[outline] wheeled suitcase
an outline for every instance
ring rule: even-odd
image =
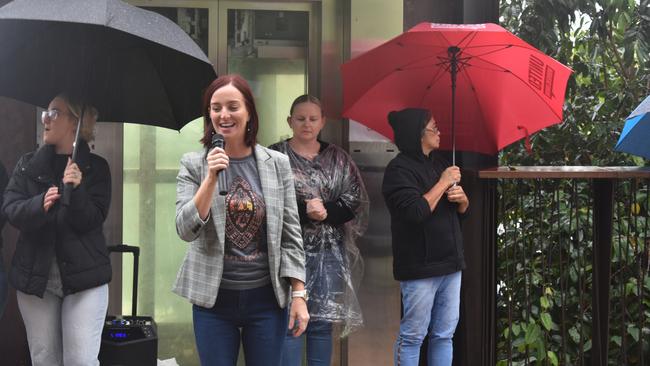
[[[132,253],[134,258],[133,266],[134,270],[133,277],[132,309],[131,316],[120,315],[116,316],[107,316],[103,330],[99,358],[101,366],[156,366],[157,362],[158,336],[156,324],[152,317],[146,316],[137,316],[138,267],[139,263],[139,247],[125,245],[109,246],[109,252],[126,253]]]

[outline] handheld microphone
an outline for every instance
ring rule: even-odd
[[[219,195],[225,196],[228,192],[227,181],[227,172],[225,168],[217,173],[217,180]],[[211,140],[211,150],[217,147],[224,149],[225,147],[225,142],[223,136],[220,134],[215,132]]]

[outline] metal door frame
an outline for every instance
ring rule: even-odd
[[[307,70],[307,93],[318,96],[320,93],[320,37],[321,26],[320,21],[320,3],[306,1],[302,2],[289,1],[248,1],[220,0],[218,3],[217,59],[215,63],[217,74],[222,75],[228,72],[228,63],[227,56],[228,52],[227,37],[227,25],[228,10],[260,10],[283,11],[302,11],[308,13],[309,28]]]

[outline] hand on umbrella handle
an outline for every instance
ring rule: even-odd
[[[460,168],[456,166],[451,166],[446,169],[445,169],[441,175],[440,180],[440,181],[444,182],[447,186],[447,187],[451,187],[456,185],[460,182],[461,178]]]
[[[61,202],[65,206],[69,206],[73,189],[77,188],[81,183],[82,177],[81,172],[78,167],[76,163],[70,158],[68,158],[68,162],[64,171],[63,179],[64,187]],[[73,157],[75,154],[73,151]]]
[[[77,188],[81,184],[82,178],[82,174],[77,164],[73,162],[68,157],[68,161],[64,171],[62,180],[64,184],[72,184],[73,188]]]
[[[458,213],[464,213],[469,205],[469,201],[461,185],[455,185],[450,188],[446,191],[448,201],[454,203],[458,203]]]

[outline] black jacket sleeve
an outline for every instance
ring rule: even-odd
[[[297,200],[297,206],[300,219],[300,223],[301,225],[306,223],[310,221],[310,219],[307,214],[306,209],[306,205],[305,201]]]
[[[32,196],[29,195],[27,186],[28,182],[28,178],[23,171],[23,166],[29,157],[23,156],[17,164],[10,178],[6,189],[3,196],[2,212],[6,217],[7,221],[21,231],[27,231],[39,229],[54,217],[51,210],[47,214],[43,208],[43,204],[45,192]]]
[[[338,226],[343,224],[353,219],[354,217],[354,213],[343,201],[339,199],[340,200],[325,202],[324,206],[327,212],[327,216],[324,222],[328,223],[334,226]]]
[[[327,216],[324,222],[334,226],[337,226],[345,223],[354,218],[354,212],[349,208],[345,204],[342,200],[326,202],[323,204],[327,212]],[[311,220],[308,216],[306,209],[306,203],[303,201],[297,201],[298,210],[301,225],[310,222]]]
[[[406,221],[417,223],[421,223],[431,215],[431,210],[418,185],[414,172],[402,166],[389,164],[385,172],[382,187],[382,191],[387,207],[392,215]]]
[[[111,177],[108,163],[102,158],[95,155],[93,158],[93,171],[77,188],[72,191],[69,207],[62,207],[64,216],[69,225],[77,231],[81,233],[90,231],[102,225],[106,218],[109,209],[111,198]]]

